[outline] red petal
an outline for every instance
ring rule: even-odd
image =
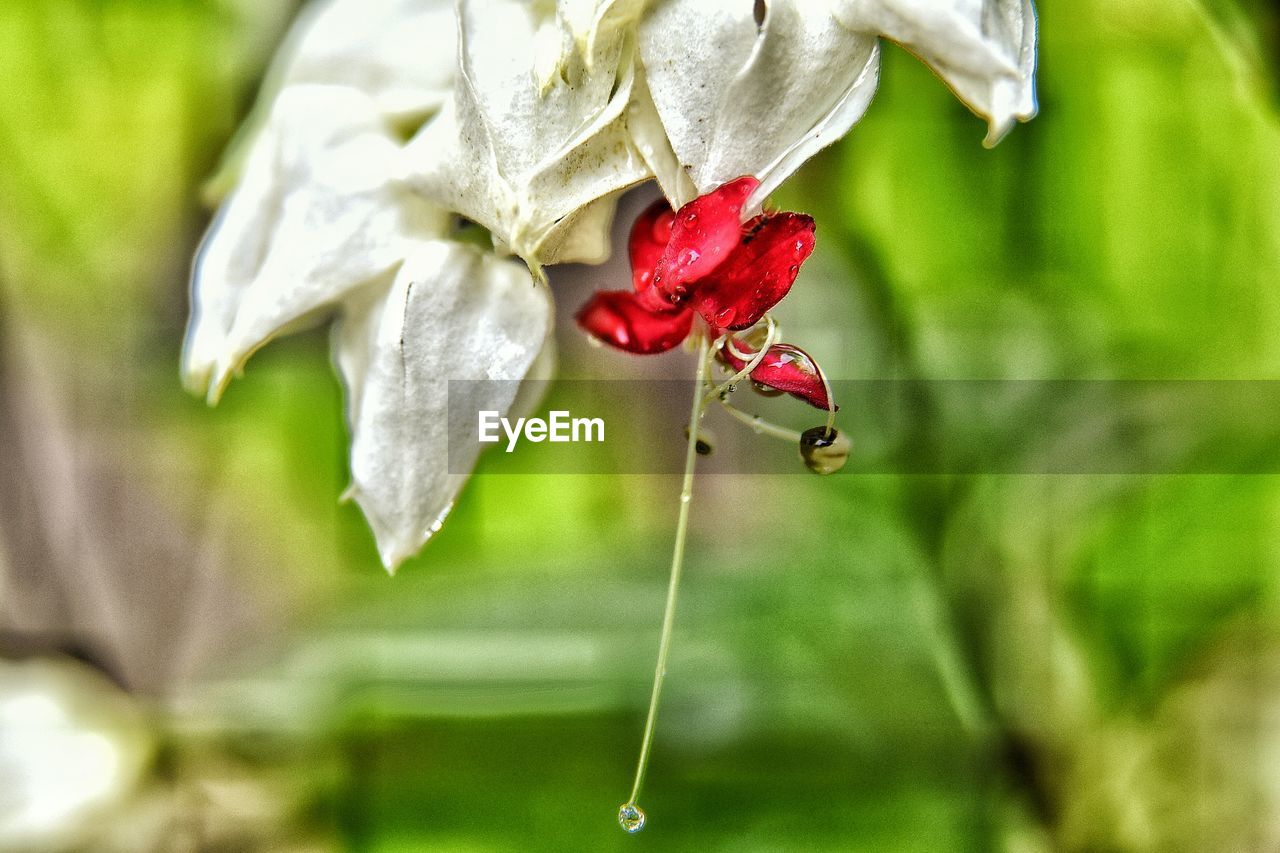
[[[734,330],[748,329],[785,296],[793,284],[801,266],[813,251],[815,243],[815,224],[810,216],[794,213],[757,217],[748,224],[748,233],[724,263],[695,287],[692,305],[711,326]]]
[[[827,410],[830,404],[820,369],[809,355],[797,347],[786,344],[778,344],[770,347],[761,362],[750,374],[751,379],[764,385],[790,394],[817,408]],[[733,355],[727,346],[720,351],[720,357],[736,371],[742,369],[746,362]],[[740,352],[753,353],[751,347],[735,339],[733,343]]]
[[[655,313],[644,308],[633,291],[604,291],[595,293],[577,314],[577,321],[581,328],[598,340],[622,350],[637,354],[654,354],[669,350],[683,341],[689,334],[693,317],[692,311],[684,310],[666,314]]]
[[[746,200],[760,184],[754,177],[746,176],[734,180],[686,204],[675,213],[670,239],[654,270],[653,283],[670,301],[679,302],[685,297],[689,284],[706,276],[727,258],[739,244],[742,234],[741,211]]]
[[[632,228],[629,241],[629,253],[634,287],[637,292],[644,292],[652,286],[653,272],[670,239],[674,213],[665,200],[659,200],[644,211],[636,220]]]

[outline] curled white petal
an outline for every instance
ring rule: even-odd
[[[584,61],[589,70],[594,66],[594,58],[601,52],[601,46],[611,40],[622,37],[634,28],[644,10],[646,0],[557,0],[557,15],[560,25],[569,35],[569,44]],[[563,61],[567,64],[570,60],[567,54]]]
[[[443,232],[447,217],[394,178],[401,149],[387,132],[373,100],[347,87],[304,85],[287,87],[280,95],[246,165],[242,181],[222,207],[201,248],[193,272],[193,313],[182,366],[188,386],[217,397],[227,381],[255,349],[288,327],[336,305],[353,290],[379,280],[389,281],[413,240]]]
[[[550,332],[552,310],[546,287],[535,285],[525,267],[446,240],[422,243],[403,265],[390,289],[353,297],[333,333],[334,358],[347,390],[348,423],[351,434],[351,495],[359,503],[373,530],[383,562],[389,571],[421,548],[442,523],[478,454],[478,446],[461,438],[473,435],[479,409],[508,412],[516,401],[520,383],[537,361]],[[449,380],[484,380],[459,384]]]
[[[351,86],[372,98],[384,115],[394,118],[421,119],[438,110],[452,91],[456,58],[455,28],[453,24],[453,0],[328,0],[307,6],[292,29],[278,63],[279,87],[305,83]]]
[[[670,0],[656,6],[640,27],[640,52],[649,91],[676,160],[699,194],[742,175],[755,175],[763,184],[757,200],[772,190],[813,154],[840,138],[863,114],[876,88],[878,44],[875,36],[848,30],[831,17],[827,0],[771,0],[758,24],[751,4],[729,0]],[[665,190],[677,204],[688,200],[679,182],[651,153],[659,147],[656,135],[644,122],[647,107],[641,101],[633,114],[634,129]]]
[[[1018,120],[1026,121],[1035,115],[1034,75],[1036,58],[1036,17],[1030,0],[834,0],[834,15],[845,26],[856,32],[879,33],[905,46],[930,65],[969,107],[989,120],[986,145],[994,145]]]
[[[634,144],[656,179],[663,193],[673,206],[678,207],[698,196],[698,190],[674,151],[650,91],[644,71],[642,67],[637,70],[631,101],[627,111],[627,124]]]
[[[280,92],[292,86],[311,84],[347,87],[370,98],[385,121],[409,133],[436,113],[451,96],[456,67],[456,28],[453,24],[453,0],[319,0],[306,5],[289,31],[268,72],[255,108],[225,153],[218,171],[204,187],[204,196],[211,201],[221,200],[240,179],[247,157],[254,146]]]
[[[543,245],[561,223],[591,203],[647,178],[650,172],[629,139],[623,114],[633,81],[631,40],[622,36],[600,45],[588,74],[584,65],[561,69],[547,78],[547,54],[556,45],[536,36],[549,19],[533,4],[503,0],[462,0],[459,4],[459,71],[453,101],[409,144],[420,188],[442,206],[461,213],[487,227],[498,242],[535,265],[581,259]]]

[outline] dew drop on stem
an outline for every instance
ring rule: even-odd
[[[624,804],[619,808],[618,821],[623,830],[633,834],[638,832],[644,827],[646,820],[646,816],[644,812],[636,806],[632,804]]]

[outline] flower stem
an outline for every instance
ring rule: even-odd
[[[698,427],[705,410],[703,388],[707,378],[710,358],[710,346],[705,344],[698,349],[698,364],[689,424],[683,483],[666,601],[651,695],[633,787],[624,808],[635,807],[642,788],[649,760],[654,731],[672,638],[676,605],[684,558],[697,454]]]
[[[739,409],[731,404],[726,400],[720,400],[722,407],[734,418],[752,428],[755,432],[777,438],[796,445],[801,442],[801,434],[797,431],[774,424],[758,416],[752,415]]]

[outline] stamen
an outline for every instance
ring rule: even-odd
[[[817,371],[822,382],[825,394],[828,404],[828,414],[825,425],[826,429],[826,435],[831,436],[834,431],[834,424],[836,412],[836,405],[830,384],[825,372],[819,367]]]
[[[719,399],[721,406],[734,418],[750,427],[757,433],[771,436],[793,444],[798,444],[801,438],[801,433],[773,423],[759,416],[750,414],[734,406],[725,399]]]
[[[619,807],[618,820],[623,829],[630,833],[638,832],[645,826],[646,816],[637,803],[643,784],[648,765],[663,682],[665,677],[673,630],[676,605],[683,564],[698,447],[699,426],[705,412],[706,400],[703,395],[703,388],[708,383],[709,365],[714,353],[722,347],[726,336],[722,336],[711,345],[701,344],[689,424],[684,474],[669,583],[651,695],[633,787],[627,801]]]
[[[739,360],[747,359],[743,367],[727,380],[719,385],[714,385],[705,402],[709,402],[713,399],[721,398],[754,370],[762,362],[768,351],[778,338],[778,327],[771,315],[767,314],[763,318],[766,323],[766,334],[763,343],[751,357],[739,353],[732,345],[732,336],[722,336],[713,346],[713,351],[717,352],[727,344],[730,350]]]

